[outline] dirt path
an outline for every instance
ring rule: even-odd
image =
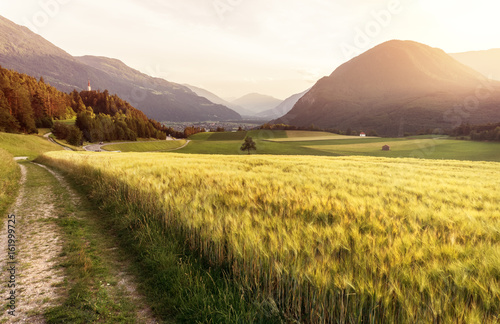
[[[12,323],[45,323],[43,315],[46,309],[55,305],[65,293],[61,288],[64,277],[62,269],[57,267],[62,248],[58,226],[51,220],[56,216],[55,207],[53,201],[54,197],[51,192],[49,185],[44,179],[32,179],[30,172],[33,165],[20,165],[22,173],[20,193],[11,213],[16,216],[11,218],[15,223],[5,220],[0,238],[2,273],[2,285],[1,296],[15,297],[15,316],[10,315],[6,310],[1,313],[0,321]],[[15,242],[10,242],[17,254],[10,260],[7,249],[9,244],[8,239],[8,223],[10,223],[10,229],[15,231]],[[11,288],[7,287],[5,283],[10,283]],[[16,264],[6,262],[16,261]],[[15,294],[10,293],[14,288]],[[9,271],[14,267],[16,271]]]
[[[90,203],[73,190],[62,175],[42,165],[24,162],[20,164],[22,173],[21,185],[18,199],[10,211],[9,217],[4,217],[0,239],[0,261],[1,265],[0,286],[0,295],[4,300],[12,295],[9,286],[15,282],[15,312],[13,317],[9,312],[10,308],[1,307],[0,323],[46,323],[44,315],[50,308],[63,304],[68,297],[68,291],[71,287],[63,266],[66,261],[63,251],[65,245],[63,232],[57,220],[63,215],[80,220],[91,227],[92,239],[100,242],[98,254],[105,258],[103,265],[106,269],[107,275],[114,284],[96,284],[104,287],[112,304],[119,305],[124,299],[133,306],[132,314],[136,323],[157,323],[143,297],[138,291],[135,279],[128,270],[128,264],[105,229],[96,230],[91,226],[96,226],[95,215],[84,205]],[[14,246],[17,254],[9,257],[8,244]],[[11,234],[15,234],[15,241],[9,241],[9,228]],[[15,224],[7,221],[15,216]],[[14,266],[15,271],[12,276],[10,271]],[[7,300],[2,305],[7,305],[11,301]]]
[[[57,142],[52,138],[49,136],[53,134],[50,132],[43,135],[43,137],[45,137],[48,141],[53,143],[62,147],[66,150],[70,151],[74,151],[72,149],[60,144],[60,143]]]
[[[179,150],[185,147],[189,144],[191,140],[186,140],[186,143],[179,147],[171,150],[169,151],[174,151]]]

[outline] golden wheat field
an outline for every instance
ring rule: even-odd
[[[395,159],[368,157],[229,156],[161,154],[50,152],[43,157],[44,162],[72,173],[81,181],[94,187],[95,192],[106,192],[106,198],[138,205],[167,230],[182,233],[191,249],[197,252],[214,266],[228,266],[235,283],[253,294],[268,296],[289,319],[312,323],[396,322],[409,323],[445,322],[468,323],[497,323],[500,319],[500,163]],[[128,215],[128,222],[134,222],[134,215]]]

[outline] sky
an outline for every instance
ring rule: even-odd
[[[232,99],[255,92],[283,99],[307,89],[323,76],[329,75],[340,65],[374,46],[392,39],[412,40],[443,49],[449,53],[500,48],[500,20],[498,14],[500,7],[499,0],[237,0],[0,0],[0,14],[16,23],[27,27],[74,56],[92,55],[116,58],[139,71],[174,82],[202,87],[226,99]]]

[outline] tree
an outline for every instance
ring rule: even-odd
[[[242,150],[240,151],[248,151],[248,153],[249,155],[251,150],[257,151],[256,150],[256,144],[253,140],[252,137],[246,137],[245,140],[240,149]]]
[[[67,142],[71,145],[77,146],[81,145],[83,137],[83,134],[79,128],[73,125],[74,126],[69,127],[69,133],[67,138]]]
[[[63,140],[67,138],[70,132],[69,126],[59,122],[55,122],[52,128],[52,132],[57,139]]]

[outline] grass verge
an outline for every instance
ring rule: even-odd
[[[14,201],[19,189],[20,170],[17,164],[14,160],[12,155],[8,152],[0,148],[0,218],[3,219],[3,217],[6,213],[7,209]]]
[[[109,246],[106,242],[106,235],[100,234],[95,214],[101,215],[90,205],[82,203],[76,206],[67,190],[46,170],[31,163],[25,163],[28,173],[27,194],[41,186],[45,186],[51,190],[48,195],[53,194],[55,198],[57,217],[52,220],[62,229],[63,251],[60,257],[60,266],[64,268],[66,276],[64,287],[68,294],[59,301],[60,305],[49,309],[45,314],[46,323],[135,323],[135,306],[128,301],[126,292],[116,289],[117,282],[112,273],[109,262],[112,258],[107,251]]]

